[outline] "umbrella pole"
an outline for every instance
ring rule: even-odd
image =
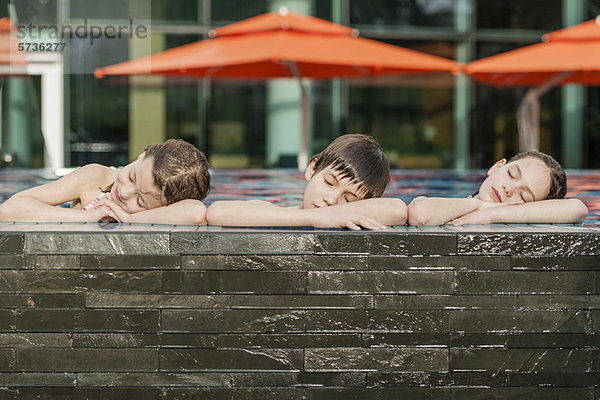
[[[301,148],[300,152],[298,156],[298,168],[301,170],[305,170],[308,165],[309,139],[310,139],[309,130],[310,112],[308,104],[308,96],[307,92],[306,87],[301,78],[298,76],[298,81],[300,85],[301,93],[301,101],[302,123],[302,129]]]
[[[298,170],[305,170],[308,165],[308,155],[310,143],[309,120],[310,122],[310,110],[307,90],[302,78],[297,64],[291,60],[286,62],[291,73],[297,80],[299,84],[301,92],[301,108],[302,118],[301,125],[302,123],[301,132],[301,148],[297,158]]]
[[[566,71],[556,75],[541,85],[528,89],[522,100],[517,112],[517,122],[519,137],[519,151],[522,152],[530,150],[538,150],[540,138],[539,130],[540,124],[540,97],[548,91],[556,86],[574,72]]]

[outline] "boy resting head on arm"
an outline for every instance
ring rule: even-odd
[[[345,227],[356,230],[362,227],[373,229],[383,229],[386,225],[398,225],[406,223],[406,205],[399,199],[380,199],[390,179],[389,161],[377,141],[370,136],[359,134],[347,134],[337,138],[323,151],[312,158],[305,172],[305,178],[308,182],[300,205],[296,207],[279,207],[267,201],[217,201],[207,209],[207,220],[209,225],[234,226],[308,226],[325,228],[330,227]]]

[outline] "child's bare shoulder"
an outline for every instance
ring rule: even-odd
[[[73,174],[86,179],[91,183],[97,185],[102,183],[107,180],[113,181],[117,174],[117,173],[114,169],[98,164],[88,164],[78,169],[73,172]]]

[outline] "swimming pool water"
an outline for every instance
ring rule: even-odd
[[[212,178],[211,190],[205,202],[208,205],[217,200],[253,199],[270,200],[279,205],[290,206],[299,204],[305,185],[304,174],[292,169],[274,169],[270,170],[216,170],[211,172]],[[390,183],[383,197],[399,197],[407,203],[417,196],[466,197],[476,191],[486,175],[484,170],[459,171],[437,170],[393,170]],[[567,172],[569,186],[567,197],[577,197],[588,206],[590,213],[583,226],[600,226],[600,170],[573,170]],[[48,182],[57,178],[53,172],[46,170],[34,170],[4,169],[0,172],[0,202],[4,201],[13,194],[19,191]]]

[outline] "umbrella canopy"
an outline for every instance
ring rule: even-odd
[[[572,27],[565,28],[542,36],[543,42],[471,62],[465,66],[464,71],[478,80],[500,86],[526,86],[539,85],[547,82],[562,72],[569,72],[558,84],[572,83],[588,85],[600,85],[600,27],[598,18]]]
[[[199,77],[243,79],[300,78],[326,79],[338,77],[359,77],[392,74],[409,74],[460,70],[459,64],[451,60],[367,39],[359,38],[357,30],[317,18],[290,12],[284,9],[277,12],[271,12],[209,31],[210,39],[197,42],[166,50],[156,54],[95,70],[95,76],[143,74],[190,75]],[[302,95],[302,147],[298,163],[300,167],[306,167],[309,144],[308,121],[308,103],[306,89],[300,80]]]
[[[22,75],[26,74],[25,50],[19,50],[19,44],[20,42],[16,35],[16,29],[9,18],[0,18],[0,76],[13,75]]]
[[[542,38],[543,42],[471,62],[464,67],[463,71],[479,81],[503,87],[533,86],[525,95],[517,113],[521,151],[537,149],[539,145],[539,97],[555,86],[566,84],[600,85],[600,19],[598,18],[583,23],[546,34]]]
[[[375,76],[387,74],[435,72],[459,70],[458,64],[451,60],[371,40],[356,37],[359,33],[354,29],[316,18],[290,12],[272,12],[212,30],[209,35],[213,38],[166,50],[156,54],[95,70],[95,76],[102,77],[107,75],[152,74],[194,75],[200,77],[254,79],[265,79],[287,77],[324,78],[366,76]]]

